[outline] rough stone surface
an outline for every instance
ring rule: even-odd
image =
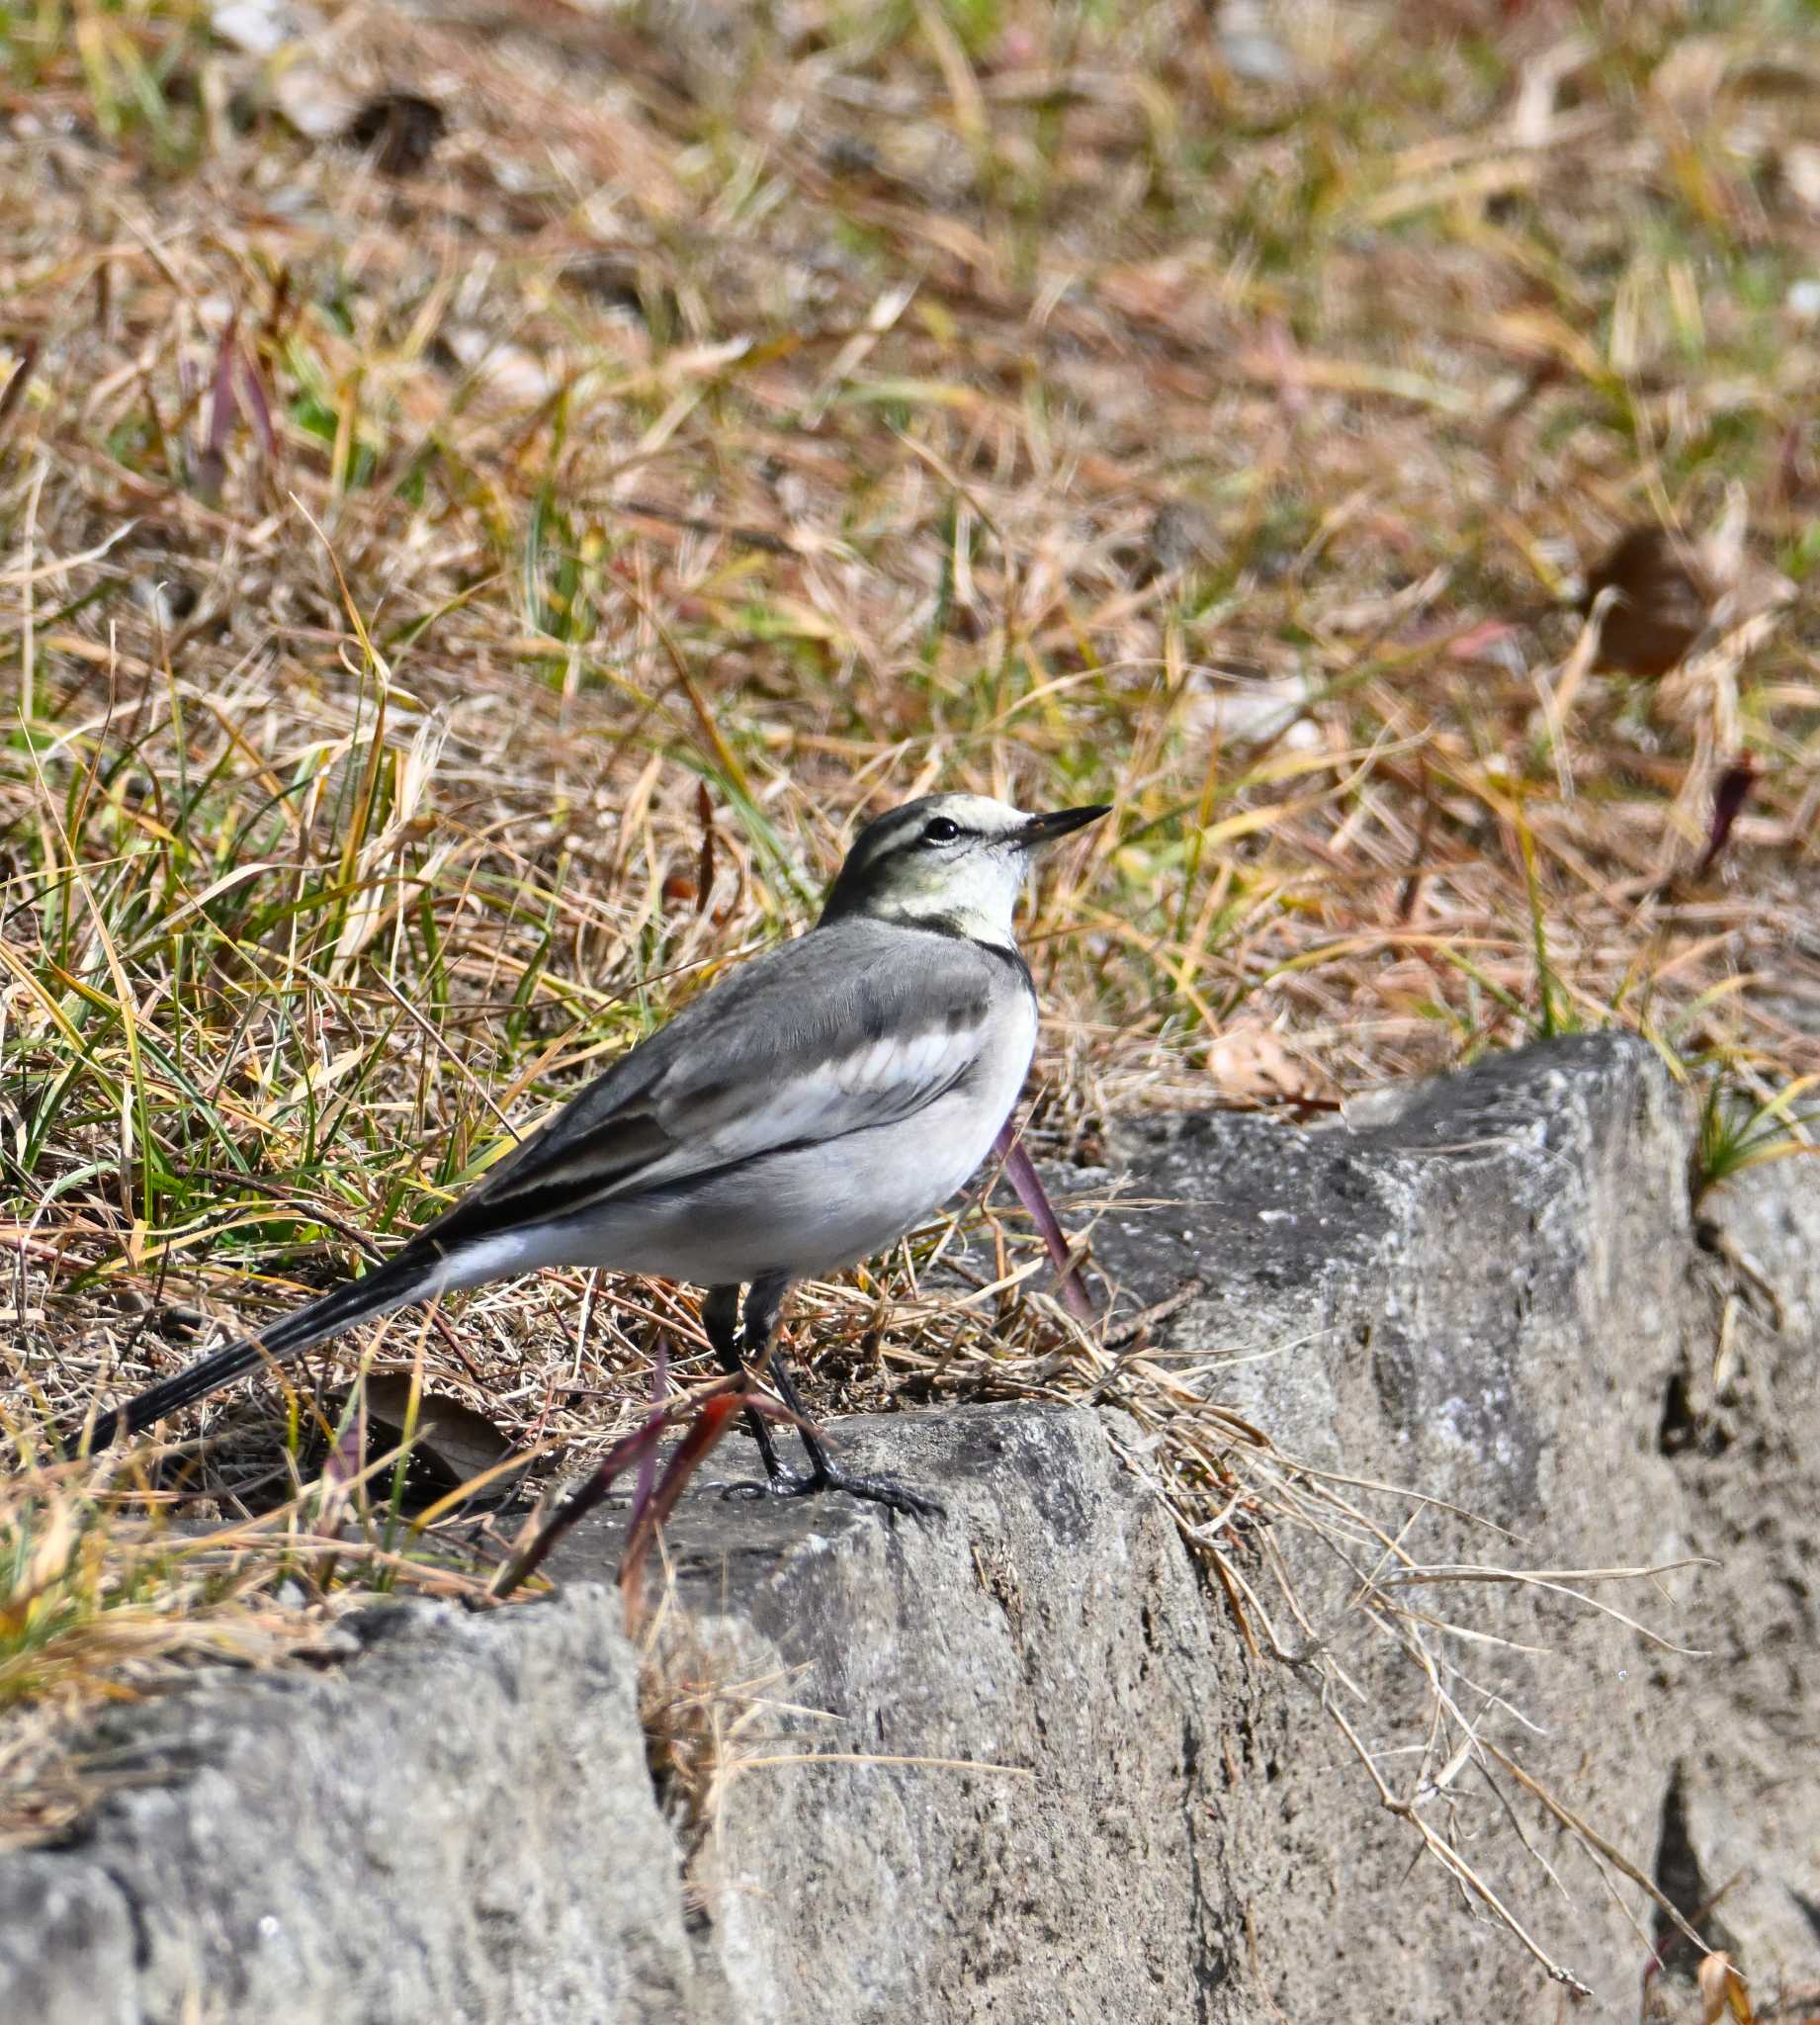
[[[1665,1395],[1658,1439],[1674,1458],[1686,1536],[1693,1549],[1719,1559],[1723,1569],[1706,1587],[1693,1635],[1713,1653],[1709,1664],[1681,1673],[1688,1741],[1663,1804],[1671,1837],[1685,1834],[1700,1899],[1736,1878],[1708,1925],[1713,1942],[1745,1951],[1767,1983],[1820,1985],[1820,1186],[1810,1163],[1803,1161],[1750,1171],[1702,1202],[1693,1325]]]
[[[1580,1569],[1668,1561],[1688,1553],[1671,1467],[1655,1449],[1662,1388],[1681,1352],[1690,1249],[1686,1130],[1666,1076],[1641,1044],[1604,1041],[1502,1057],[1451,1081],[1384,1095],[1343,1125],[1273,1139],[1255,1117],[1151,1120],[1114,1146],[1151,1198],[1174,1196],[1195,1242],[1157,1243],[1175,1210],[1110,1216],[1097,1250],[1141,1302],[1198,1272],[1208,1291],[1170,1320],[1170,1341],[1199,1356],[1215,1345],[1233,1358],[1209,1384],[1291,1453],[1363,1483],[1416,1487],[1437,1502],[1412,1518],[1406,1499],[1354,1489],[1355,1505],[1421,1562]],[[1377,1804],[1320,1712],[1304,1705],[1272,1745],[1276,1765],[1248,1841],[1263,1874],[1254,1915],[1263,1986],[1291,2018],[1315,2014],[1340,1981],[1402,1995],[1414,2017],[1482,2009],[1516,1981],[1540,1995],[1535,1973],[1430,1871],[1409,1877],[1410,1831]],[[1683,1744],[1676,1672],[1622,1628],[1551,1593],[1460,1582],[1424,1588],[1419,1607],[1477,1635],[1429,1640],[1459,1706],[1627,1852],[1654,1857],[1664,1776]],[[1573,1908],[1546,1893],[1499,1802],[1470,1768],[1426,1812],[1507,1903],[1522,1903],[1550,1951],[1596,1987],[1606,2015],[1633,2016],[1651,1919],[1634,1889],[1610,1896],[1580,1854],[1523,1810],[1523,1830],[1559,1869]],[[1287,1531],[1280,1540],[1315,1636],[1362,1690],[1350,1713],[1394,1792],[1415,1796],[1428,1688],[1355,1606],[1361,1574],[1382,1563],[1370,1540],[1348,1558]],[[1660,1595],[1633,1587],[1605,1600],[1686,1632]]]
[[[756,1684],[756,1741],[738,1740],[700,1872],[715,1915],[701,1942],[748,2020],[1129,2020],[1206,2018],[1240,1973],[1244,1940],[1219,1806],[1232,1768],[1207,1758],[1229,1714],[1257,1700],[1240,1650],[1210,1620],[1185,1554],[1154,1502],[1119,1470],[1092,1416],[1077,1409],[987,1407],[849,1425],[844,1445],[866,1464],[939,1486],[949,1517],[938,1527],[885,1526],[865,1514],[763,1512],[731,1548],[725,1520],[696,1506],[669,1542],[681,1590],[716,1678]],[[583,1565],[611,1541],[606,1525],[573,1550]]]
[[[572,1590],[561,1608],[477,1619],[445,1607],[415,1605],[368,1614],[360,1657],[326,1674],[214,1675],[108,1727],[110,1765],[146,1781],[113,1796],[75,1847],[0,1860],[0,2019],[76,2025],[270,2021],[270,2025],[411,2025],[420,2020],[612,2021],[703,2017],[684,1928],[673,1845],[650,1789],[636,1708],[636,1661],[619,1629],[616,1595]]]
[[[669,1693],[657,1723],[716,1731],[718,1772],[707,1786],[650,1770],[608,1574],[619,1542],[611,1517],[578,1529],[559,1559],[560,1599],[481,1620],[410,1605],[368,1616],[360,1657],[331,1673],[219,1678],[115,1720],[110,1745],[141,1753],[148,1783],[110,1799],[72,1847],[0,1861],[0,2017],[153,2025],[180,2019],[602,2021],[1207,2020],[1554,2015],[1558,2000],[1523,1954],[1425,1864],[1319,1704],[1312,1668],[1254,1661],[1161,1510],[1106,1438],[1131,1439],[1113,1392],[1099,1410],[1006,1403],[841,1425],[843,1452],[938,1491],[950,1516],[924,1529],[849,1507],[686,1503],[667,1539],[675,1585],[656,1636]],[[1691,1908],[1733,1879],[1707,1931],[1740,1952],[1761,1995],[1816,1975],[1820,1910],[1812,1457],[1820,1449],[1820,1189],[1804,1161],[1755,1171],[1690,1206],[1686,1108],[1648,1048],[1615,1039],[1557,1043],[1385,1098],[1318,1131],[1230,1114],[1151,1119],[1114,1134],[1111,1172],[1080,1183],[1089,1196],[1125,1176],[1095,1247],[1130,1307],[1202,1286],[1159,1328],[1156,1348],[1316,1468],[1422,1561],[1593,1569],[1710,1554],[1721,1569],[1593,1593],[1712,1657],[1684,1659],[1557,1591],[1450,1581],[1404,1594],[1439,1624],[1428,1643],[1455,1704]],[[1567,1838],[1462,1766],[1423,1813],[1600,1993],[1585,2015],[1632,2019],[1657,1922],[1634,1885],[1606,1886]],[[1393,1794],[1415,1791],[1430,1690],[1358,1605],[1384,1547],[1361,1523],[1348,1553],[1283,1525],[1267,1543],[1294,1575],[1306,1622],[1278,1606],[1261,1558],[1247,1567],[1286,1645],[1331,1653],[1359,1691],[1342,1703]],[[1554,1892],[1517,1841],[1516,1823],[1561,1877]]]

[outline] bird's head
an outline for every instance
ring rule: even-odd
[[[1107,806],[1087,806],[1035,816],[989,797],[954,792],[925,797],[889,811],[868,825],[855,840],[828,895],[822,918],[823,924],[848,917],[865,916],[941,929],[1004,946],[1012,944],[1012,916],[1033,855],[1047,844],[1108,814]]]

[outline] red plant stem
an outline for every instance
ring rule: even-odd
[[[724,1436],[734,1415],[743,1409],[749,1401],[739,1393],[728,1392],[709,1398],[668,1461],[654,1494],[634,1522],[620,1565],[618,1580],[630,1615],[636,1608],[644,1564],[656,1534],[667,1518],[690,1477]]]
[[[1013,1120],[1007,1117],[995,1142],[994,1150],[1002,1160],[1004,1174],[1041,1234],[1059,1277],[1062,1297],[1070,1313],[1084,1323],[1094,1320],[1095,1309],[1080,1278],[1068,1242],[1054,1213],[1040,1180],[1020,1140],[1014,1135]]]
[[[647,1424],[659,1426],[663,1424],[668,1386],[666,1337],[660,1329],[656,1334],[651,1380],[651,1412]],[[641,1458],[632,1511],[635,1530],[649,1504],[656,1484],[656,1449],[653,1444]]]
[[[665,1417],[652,1415],[639,1429],[612,1448],[586,1478],[569,1493],[528,1546],[505,1562],[490,1586],[494,1600],[503,1600],[535,1572],[561,1538],[608,1494],[615,1479],[655,1445],[665,1425]]]
[[[796,1426],[796,1417],[774,1402],[721,1379],[719,1388],[687,1395],[665,1409],[653,1410],[640,1428],[614,1446],[582,1482],[569,1492],[530,1543],[502,1564],[489,1590],[493,1601],[503,1601],[538,1569],[561,1539],[609,1494],[616,1479],[637,1462],[643,1470],[665,1430],[693,1413],[693,1421],[649,1497],[634,1506],[632,1528],[620,1569],[621,1587],[630,1591],[655,1532],[667,1518],[692,1473],[722,1436],[734,1412],[749,1409]]]

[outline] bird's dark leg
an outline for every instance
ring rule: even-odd
[[[741,1352],[741,1334],[738,1324],[739,1287],[732,1285],[710,1288],[701,1308],[703,1326],[722,1370],[729,1376],[744,1378],[749,1375]],[[743,1417],[758,1449],[767,1479],[774,1480],[784,1473],[768,1423],[755,1409],[747,1408]]]
[[[941,1516],[941,1506],[889,1478],[864,1477],[847,1472],[832,1460],[816,1426],[806,1412],[787,1362],[775,1348],[765,1361],[764,1352],[775,1331],[789,1281],[779,1277],[754,1281],[746,1293],[744,1324],[739,1339],[740,1362],[748,1370],[764,1359],[764,1374],[785,1407],[794,1415],[810,1467],[807,1474],[798,1475],[780,1467],[773,1452],[765,1457],[768,1493],[778,1496],[807,1496],[832,1489],[919,1517]]]

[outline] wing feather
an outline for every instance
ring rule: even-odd
[[[1002,978],[999,957],[961,937],[851,920],[829,924],[744,965],[633,1049],[496,1166],[424,1233],[447,1243],[465,1242],[510,1225],[566,1214],[603,1199],[669,1187],[786,1146],[827,1140],[910,1116],[964,1080],[978,1060]]]

